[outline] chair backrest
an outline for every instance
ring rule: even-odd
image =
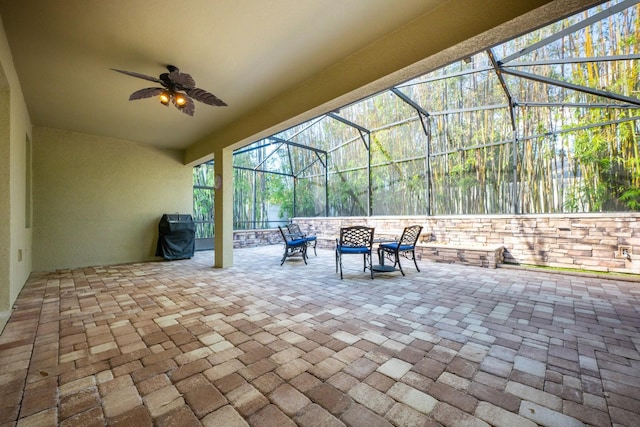
[[[292,240],[292,239],[288,231],[286,233],[285,230],[280,226],[278,226],[279,229],[283,239],[284,239],[285,242],[288,242]]]
[[[305,235],[301,230],[298,224],[292,223],[286,226],[290,235],[301,238],[305,236]]]
[[[375,228],[363,226],[353,226],[349,227],[342,227],[340,230],[340,236],[339,245],[346,247],[366,247],[371,248],[373,243],[374,230]]]
[[[423,227],[419,225],[409,226],[404,228],[400,241],[400,245],[407,246],[415,246],[417,242]]]

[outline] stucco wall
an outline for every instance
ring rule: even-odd
[[[34,271],[38,271],[103,264],[113,264],[154,259],[158,221],[163,213],[192,213],[192,168],[181,163],[183,152],[172,150],[163,150],[120,140],[36,126],[34,130],[33,150],[34,190]]]
[[[598,271],[640,274],[640,213],[619,213],[599,214],[498,215],[472,216],[357,217],[325,218],[294,218],[304,230],[316,233],[319,237],[318,246],[333,247],[341,226],[354,225],[367,225],[376,227],[376,234],[398,235],[405,225],[420,224],[424,227],[421,241],[435,241],[457,245],[505,245],[504,262]],[[631,250],[630,260],[619,255],[620,246],[628,246]],[[423,251],[423,256],[428,258],[428,253]]]
[[[29,276],[32,265],[32,233],[26,221],[27,186],[26,182],[27,161],[25,140],[31,135],[31,123],[3,28],[0,22],[0,219],[0,281],[0,332],[10,312],[10,309]]]
[[[0,92],[0,217],[10,218],[10,151],[9,128],[9,90],[1,87]],[[1,313],[7,313],[12,302],[10,297],[11,293],[10,278],[10,245],[11,241],[10,236],[11,225],[9,221],[0,222],[0,325],[5,325],[1,318],[6,318],[7,314]]]
[[[11,123],[11,152],[10,156],[11,172],[11,207],[10,211],[11,235],[11,246],[9,255],[11,272],[11,302],[15,301],[24,284],[27,280],[32,270],[32,222],[31,214],[32,200],[31,196],[32,186],[28,187],[26,174],[33,174],[27,164],[31,163],[30,154],[26,144],[31,145],[31,126],[25,114],[12,114]],[[19,110],[23,99],[12,99],[11,103],[19,104],[11,107],[13,112]],[[26,209],[29,203],[30,208]]]

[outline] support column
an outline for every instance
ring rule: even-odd
[[[214,254],[214,267],[221,268],[231,267],[233,264],[233,150],[226,148],[214,150],[214,171],[215,177],[214,186],[215,190],[214,195],[214,225],[215,229],[214,240],[215,247]]]
[[[0,332],[2,331],[11,313],[11,306],[13,302],[11,292],[11,262],[12,258],[11,229],[11,222],[12,218],[11,211],[11,165],[10,114],[10,93],[8,88],[1,87],[0,90],[0,216],[5,219],[0,223],[0,265]],[[0,68],[0,83],[4,76]]]

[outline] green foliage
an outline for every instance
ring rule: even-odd
[[[624,191],[620,197],[620,200],[625,203],[628,208],[635,211],[640,211],[640,187],[633,187]]]
[[[213,164],[203,164],[193,168],[194,193],[193,194],[193,218],[196,224],[196,238],[212,238],[214,233],[213,226]]]
[[[289,218],[293,216],[293,189],[291,183],[291,179],[280,175],[272,175],[268,175],[268,178],[270,195],[269,200],[272,204],[280,206],[279,216]]]

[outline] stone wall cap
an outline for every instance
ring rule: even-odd
[[[504,245],[498,244],[467,243],[460,243],[438,242],[426,242],[419,244],[419,246],[428,247],[449,248],[456,249],[479,250],[494,251],[504,249]]]

